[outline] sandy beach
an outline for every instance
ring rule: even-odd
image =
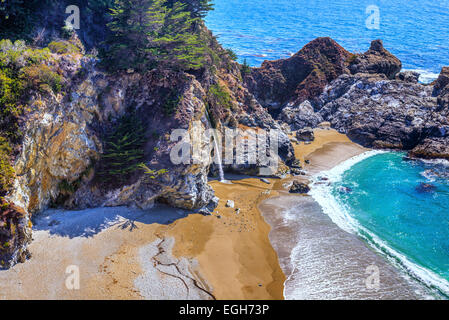
[[[231,184],[214,181],[210,182],[220,200],[219,205],[210,217],[164,207],[145,212],[124,208],[102,208],[77,212],[51,211],[38,218],[35,225],[34,240],[30,247],[33,258],[8,270],[0,272],[0,299],[284,299],[284,283],[292,272],[289,259],[292,248],[277,246],[268,220],[274,226],[277,234],[282,234],[274,215],[281,206],[276,201],[282,197],[300,199],[305,197],[289,195],[287,189],[293,179],[307,180],[308,175],[283,179],[270,179],[268,185],[257,178],[236,177]],[[311,162],[304,168],[311,174],[328,169],[366,150],[350,141],[347,137],[333,130],[317,129],[315,142],[294,144],[297,158]],[[69,290],[66,285],[67,266],[78,266],[80,275],[80,287],[76,290]],[[234,200],[234,208],[226,207],[227,200]]]
[[[34,228],[34,240],[29,248],[33,258],[6,271],[0,271],[0,299],[283,299],[283,285],[285,278],[278,262],[277,256],[268,239],[270,228],[257,209],[257,203],[272,195],[277,195],[276,190],[282,188],[280,180],[272,180],[269,185],[255,178],[251,178],[224,185],[216,181],[211,182],[221,202],[212,216],[204,216],[167,208],[145,212],[124,208],[105,208],[73,212],[50,211],[47,216],[39,218]],[[66,285],[68,266],[77,265],[80,275],[80,289],[70,291]],[[224,206],[229,198],[235,202],[234,209]]]
[[[406,299],[429,298],[427,291],[400,272],[386,259],[377,253],[355,235],[342,230],[323,212],[319,204],[310,196],[291,195],[285,192],[280,192],[279,196],[265,200],[259,206],[260,211],[272,228],[269,238],[278,255],[281,267],[287,279],[284,285],[284,298],[289,299],[344,299]],[[308,144],[298,144],[295,148],[296,155],[309,162],[306,168],[308,175],[301,180],[308,180],[314,175],[331,169],[339,164],[368,150],[350,141],[347,137],[332,130],[315,130],[315,142]],[[380,271],[380,287],[373,289],[366,285],[367,267],[373,267]]]

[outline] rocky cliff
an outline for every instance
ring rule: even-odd
[[[399,149],[409,151],[411,156],[426,158],[449,158],[448,129],[448,68],[443,68],[439,77],[434,83],[427,85],[418,82],[419,75],[413,72],[400,72],[402,65],[400,60],[383,47],[382,41],[378,40],[373,41],[368,51],[362,54],[349,54],[336,43],[328,38],[319,38],[308,44],[292,58],[273,62],[265,62],[261,68],[254,68],[252,77],[247,77],[246,82],[249,89],[264,102],[267,108],[276,107],[279,111],[278,120],[289,125],[293,131],[309,127],[316,128],[320,122],[329,121],[334,128],[347,135],[354,141],[366,147]],[[320,77],[321,81],[308,81],[316,78],[317,73],[311,72],[311,68],[304,65],[313,65],[315,70],[327,70],[326,76]],[[301,64],[296,63],[297,58],[301,60]],[[306,88],[310,90],[297,90]]]
[[[31,217],[49,207],[61,207],[75,209],[104,206],[131,206],[148,209],[158,202],[206,214],[215,208],[218,200],[208,183],[208,176],[217,174],[218,164],[212,162],[216,154],[212,137],[189,141],[193,150],[211,150],[198,161],[172,163],[171,152],[180,141],[171,137],[173,130],[185,130],[191,138],[199,135],[197,129],[218,129],[218,136],[224,136],[229,129],[239,129],[236,137],[248,142],[243,156],[254,155],[258,142],[257,131],[278,131],[278,164],[271,167],[259,162],[223,163],[224,171],[264,176],[269,175],[282,176],[298,165],[287,133],[309,127],[316,127],[325,120],[356,142],[368,147],[408,150],[412,156],[431,158],[449,158],[448,138],[449,70],[444,67],[439,78],[431,85],[419,84],[417,74],[401,71],[401,62],[384,48],[381,40],[374,41],[368,51],[362,54],[351,54],[330,38],[317,38],[289,59],[264,62],[261,67],[244,70],[218,42],[204,26],[200,26],[202,38],[207,47],[205,67],[198,70],[183,71],[159,66],[141,73],[133,70],[111,73],[102,68],[95,51],[90,49],[104,37],[103,31],[95,36],[95,28],[90,28],[63,41],[58,26],[52,26],[49,14],[38,11],[42,16],[43,30],[33,44],[48,47],[44,49],[10,43],[2,44],[2,68],[21,69],[17,82],[25,88],[16,105],[4,98],[0,134],[7,137],[14,146],[3,148],[0,159],[12,178],[3,179],[0,191],[0,267],[8,267],[29,257],[26,248],[31,238]],[[2,100],[8,92],[11,72],[1,70]],[[124,163],[122,168],[112,161],[113,170],[107,165],[118,153],[137,163]],[[132,130],[119,131],[125,121],[130,121]],[[116,151],[123,145],[126,151]],[[234,146],[232,156],[238,154]]]
[[[212,164],[213,156],[212,152],[196,162],[174,164],[170,157],[173,148],[180,141],[171,139],[172,130],[185,130],[192,137],[197,134],[194,130],[198,122],[203,130],[215,128],[223,135],[225,130],[235,128],[282,129],[279,125],[242,84],[240,67],[218,43],[205,28],[204,33],[212,53],[207,56],[209,67],[191,73],[162,68],[156,68],[140,74],[132,70],[116,74],[110,74],[102,69],[96,57],[84,54],[85,48],[76,33],[68,40],[57,39],[49,45],[51,50],[39,67],[48,66],[61,80],[61,89],[42,91],[38,84],[30,86],[25,102],[27,106],[17,122],[21,133],[15,144],[14,166],[15,176],[13,185],[4,198],[5,204],[2,209],[3,225],[0,225],[3,248],[0,254],[3,268],[27,258],[26,245],[31,239],[31,217],[49,207],[61,207],[75,209],[103,206],[132,206],[145,209],[150,208],[157,202],[162,202],[178,208],[206,212],[214,209],[218,201],[208,183],[208,177],[217,167]],[[128,114],[134,114],[142,125],[141,161],[148,168],[135,170],[106,181],[103,176],[106,149],[111,142],[108,138]],[[281,132],[280,143],[280,166],[272,169],[274,175],[286,174],[289,168],[283,164],[294,160],[293,150],[287,135]],[[260,174],[261,164],[226,164],[225,170],[242,173]],[[212,139],[191,140],[193,150],[211,150]]]

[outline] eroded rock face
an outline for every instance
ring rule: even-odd
[[[288,59],[283,59],[275,61],[265,61],[260,68],[254,68],[251,74],[245,78],[246,85],[250,91],[263,106],[270,109],[274,113],[288,104],[297,106],[306,100],[310,100],[318,96],[329,82],[335,79],[342,74],[349,73],[349,60],[352,55],[333,40],[329,38],[317,38],[309,43],[295,55]]]
[[[448,108],[449,106],[449,67],[443,67],[440,74],[438,78],[434,83],[434,87],[433,96],[437,96],[440,109]]]
[[[284,108],[279,116],[279,120],[289,124],[291,129],[293,131],[302,129],[306,127],[317,127],[323,120],[322,116],[318,113],[316,113],[313,107],[308,100],[306,100],[298,106],[289,105]]]
[[[97,88],[91,78],[87,78],[72,92],[72,101],[63,100],[63,96],[56,96],[44,98],[37,98],[32,102],[31,107],[34,111],[29,117],[24,130],[24,135],[21,152],[15,163],[15,169],[17,177],[10,200],[30,213],[38,212],[46,208],[52,200],[56,199],[60,191],[59,185],[62,181],[73,182],[79,178],[95,160],[98,160],[102,147],[97,136],[90,126],[99,112],[96,93]],[[92,70],[94,61],[81,60],[74,60],[72,67],[80,69],[82,61],[85,68]]]
[[[384,48],[382,40],[373,40],[368,51],[361,55],[357,56],[349,68],[353,74],[360,73],[383,74],[389,79],[393,79],[397,73],[399,73],[402,67],[401,61]]]
[[[367,147],[409,150],[411,156],[426,158],[448,158],[449,112],[448,108],[441,108],[439,96],[435,96],[435,87],[404,80],[388,80],[384,74],[366,74],[344,75],[329,85],[321,96],[317,108],[324,119],[330,121],[333,127],[346,134],[354,141]]]

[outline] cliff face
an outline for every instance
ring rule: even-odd
[[[350,60],[353,55],[347,51],[332,39],[328,38],[317,38],[308,44],[291,58],[274,61],[265,61],[260,68],[254,68],[251,73],[245,79],[246,86],[255,96],[262,105],[272,111],[273,115],[277,113],[286,105],[291,106],[297,106],[306,100],[311,99],[319,95],[327,84],[342,74],[349,73],[348,67]]]
[[[292,130],[298,130],[307,127],[317,127],[320,122],[329,121],[333,128],[347,134],[354,141],[368,147],[408,150],[412,156],[428,158],[449,158],[448,139],[449,134],[448,119],[448,67],[443,69],[438,79],[431,86],[418,83],[418,75],[412,72],[400,72],[402,65],[399,59],[386,50],[380,40],[373,41],[368,51],[362,54],[350,55],[334,42],[325,38],[312,41],[293,57],[288,59],[264,63],[261,68],[254,68],[252,76],[245,79],[249,90],[261,98],[267,108],[278,108],[279,115],[278,120],[289,125]],[[316,73],[311,72],[310,65],[314,65],[316,70],[331,70],[317,82]],[[303,62],[298,64],[294,62],[299,59]],[[304,92],[303,88],[313,88]]]
[[[97,59],[83,54],[84,47],[72,51],[54,50],[49,61],[44,61],[63,78],[63,90],[57,93],[50,91],[44,93],[38,88],[31,88],[26,110],[20,120],[21,141],[17,144],[14,166],[16,177],[12,188],[5,198],[10,206],[1,212],[7,222],[0,226],[2,244],[7,244],[0,253],[0,260],[6,268],[27,257],[26,245],[31,239],[31,216],[51,207],[60,207],[75,209],[103,206],[132,206],[145,209],[150,208],[157,202],[166,203],[174,207],[205,212],[213,210],[218,201],[208,183],[208,175],[217,168],[212,165],[212,152],[196,162],[174,164],[170,157],[173,147],[179,143],[171,139],[172,130],[184,129],[191,137],[197,136],[198,123],[201,130],[217,128],[222,135],[226,129],[241,128],[282,129],[242,84],[240,66],[229,58],[212,36],[205,30],[211,48],[218,58],[209,57],[212,67],[192,73],[157,68],[142,74],[132,70],[118,74],[108,74],[99,67]],[[152,171],[136,170],[121,180],[110,183],[102,180],[101,174],[109,135],[131,111],[142,122],[143,128],[142,162]],[[294,160],[293,149],[286,134],[281,133],[279,167],[272,168],[275,175],[287,173],[289,168],[283,164]],[[260,171],[262,164],[228,164],[224,169],[239,173],[267,174]],[[195,139],[191,141],[193,150],[208,150],[213,142],[209,139]],[[72,45],[83,46],[75,34],[72,39],[55,44],[56,48]]]

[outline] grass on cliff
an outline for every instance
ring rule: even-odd
[[[48,66],[52,59],[50,50],[48,48],[40,49],[28,47],[23,41],[17,41],[13,43],[9,40],[5,39],[0,41],[0,125],[0,134],[12,141],[17,140],[20,135],[17,123],[19,117],[24,113],[29,94],[32,90],[44,93],[57,93],[62,89],[63,83],[63,77],[56,72],[53,67]]]
[[[215,104],[225,108],[227,109],[231,109],[232,107],[232,99],[228,91],[223,87],[219,84],[215,84],[210,87],[208,91],[208,100]]]

